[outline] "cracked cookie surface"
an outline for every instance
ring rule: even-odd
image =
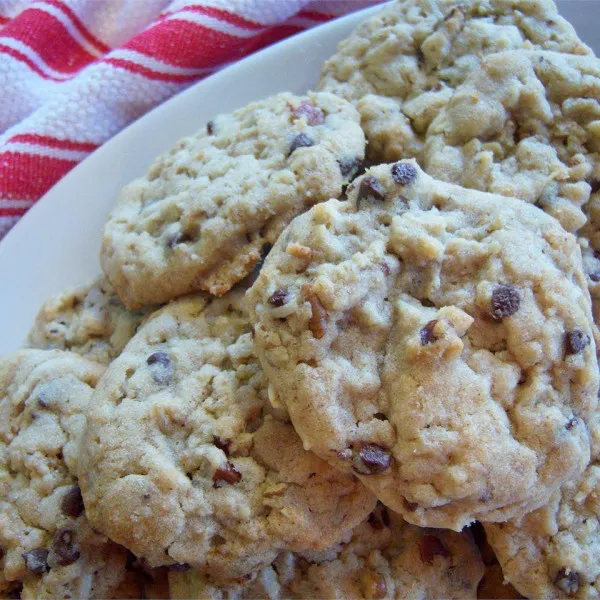
[[[291,425],[269,406],[267,381],[253,351],[251,327],[242,305],[244,291],[233,291],[218,300],[199,295],[178,300],[151,316],[121,354],[109,367],[94,397],[95,407],[90,411],[81,465],[81,485],[90,522],[153,566],[170,565],[192,566],[221,581],[242,577],[272,561],[279,552],[323,549],[337,542],[372,510],[376,499],[352,474],[341,474],[315,455],[304,450]]]
[[[496,52],[521,49],[537,49],[576,54],[594,54],[578,38],[572,26],[562,18],[552,0],[399,0],[359,26],[338,48],[336,53],[323,66],[318,88],[335,93],[353,102],[358,109],[368,142],[368,155],[373,161],[384,162],[414,157],[421,161],[425,133],[432,120],[450,98],[454,89],[472,72],[478,70],[482,56]]]
[[[373,168],[350,185],[347,202],[328,201],[295,219],[279,238],[247,296],[259,359],[305,446],[339,469],[355,473],[386,504],[414,524],[459,529],[474,520],[502,521],[542,506],[563,482],[580,474],[589,460],[588,420],[597,407],[598,373],[589,296],[576,239],[544,212],[526,203],[436,181],[421,171],[413,160]]]
[[[88,403],[104,367],[74,354],[57,350],[23,350],[4,358],[0,367],[0,545],[2,552],[0,563],[0,593],[3,597],[42,598],[107,598],[118,586],[125,575],[126,552],[91,528],[86,518],[76,475],[76,464]]]
[[[600,179],[599,155],[600,113],[600,61],[594,57],[535,51],[492,54],[481,61],[481,68],[472,74],[456,90],[448,103],[433,121],[427,132],[424,154],[424,169],[434,177],[466,187],[518,198],[535,204],[559,220],[565,229],[574,233],[587,221],[583,209],[589,200],[593,183]]]
[[[90,283],[66,290],[46,300],[38,312],[35,322],[28,336],[27,347],[42,349],[59,349],[72,351],[96,362],[107,364],[117,356],[135,333],[147,312],[126,309],[111,284],[102,276]]]
[[[252,580],[225,587],[215,586],[206,576],[194,571],[169,574],[171,597],[176,598],[244,599],[257,598],[321,598],[325,599],[370,598],[418,598],[425,600],[440,598],[475,598],[477,587],[483,573],[483,565],[479,552],[468,534],[420,528],[408,524],[397,515],[379,505],[369,518],[354,529],[349,540],[321,552],[280,554],[272,564],[262,569]]]
[[[300,97],[286,92],[249,105],[230,114],[219,115],[207,125],[207,130],[182,140],[167,153],[156,160],[146,175],[123,189],[105,227],[101,257],[102,268],[128,308],[164,302],[181,295],[202,289],[219,296],[250,273],[268,247],[292,218],[318,202],[340,196],[343,189],[363,163],[365,141],[356,110],[347,101],[327,93],[313,93]]]

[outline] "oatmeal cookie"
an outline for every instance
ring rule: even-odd
[[[351,539],[322,552],[304,553],[281,553],[271,565],[264,568],[251,580],[224,587],[215,586],[207,576],[195,571],[169,573],[171,598],[245,599],[256,598],[319,598],[326,599],[371,598],[375,599],[414,598],[425,600],[441,598],[475,598],[478,584],[483,574],[483,564],[477,548],[467,533],[419,528],[408,524],[397,515],[380,506],[353,531]]]
[[[462,188],[432,179],[410,161],[374,167],[352,184],[346,202],[328,201],[295,219],[279,238],[247,296],[259,359],[305,446],[342,471],[353,472],[387,505],[416,525],[461,529],[472,521],[502,521],[542,506],[562,483],[579,475],[590,460],[588,422],[597,407],[598,373],[591,308],[578,244],[555,220],[536,207],[514,199]]]
[[[28,347],[42,349],[60,349],[72,351],[94,361],[107,364],[117,356],[135,333],[147,312],[126,309],[114,289],[103,276],[88,284],[75,287],[62,292],[48,299],[42,306],[28,337]]]
[[[118,587],[125,575],[126,552],[91,528],[84,513],[84,507],[75,472],[87,406],[104,367],[74,354],[57,350],[23,350],[3,359],[0,369],[0,547],[2,551],[0,562],[0,593],[3,597],[42,598],[107,598]]]
[[[422,155],[423,137],[436,114],[449,100],[454,89],[472,72],[478,70],[482,56],[490,53],[521,49],[536,49],[575,54],[594,54],[580,41],[571,25],[561,18],[552,0],[398,0],[358,27],[339,47],[335,55],[324,63],[318,88],[322,90],[333,92],[353,102],[359,111],[368,142],[368,155],[373,161],[382,162],[414,157],[420,160]]]
[[[423,162],[425,170],[433,177],[467,187],[518,198],[535,204],[559,220],[565,229],[574,233],[586,223],[586,217],[582,209],[589,200],[593,182],[600,178],[600,61],[594,57],[535,51],[516,51],[490,55],[481,62],[481,68],[472,74],[459,86],[446,106],[433,121],[427,132]]]
[[[302,97],[283,93],[254,103],[229,114],[218,116],[196,135],[182,140],[152,165],[147,174],[124,188],[105,226],[101,260],[103,270],[129,308],[167,301],[175,297],[198,290],[206,290],[220,296],[249,273],[292,218],[317,203],[339,195],[361,166],[365,147],[364,135],[359,124],[359,115],[351,104],[329,93],[311,93]]]
[[[214,300],[199,294],[178,300],[153,315],[108,369],[95,394],[82,453],[80,479],[88,516],[93,525],[154,566],[167,565],[176,568],[195,567],[220,582],[242,577],[272,561],[283,550],[302,551],[324,549],[338,541],[369,514],[376,501],[352,474],[339,472],[313,454],[305,451],[292,426],[269,406],[266,378],[254,354],[251,328],[242,305],[243,289]]]

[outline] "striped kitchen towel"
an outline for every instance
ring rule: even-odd
[[[377,2],[372,0],[42,0],[0,0],[0,239],[45,192],[80,161],[124,127],[161,102],[214,71],[274,42],[343,14]]]

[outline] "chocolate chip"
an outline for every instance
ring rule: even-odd
[[[519,310],[520,304],[520,296],[518,291],[514,286],[508,285],[499,285],[492,291],[491,302],[491,315],[495,322],[500,322],[506,317],[508,317],[514,314]]]
[[[208,135],[213,135],[214,133],[214,122],[212,121],[208,121],[206,125],[206,130]]]
[[[585,333],[578,329],[577,329],[567,332],[565,344],[566,344],[566,351],[567,355],[577,354],[582,351],[585,347],[589,345],[591,341],[589,336]]]
[[[404,186],[409,184],[413,182],[417,177],[417,171],[415,167],[410,163],[398,162],[392,166],[391,170],[394,181],[399,184]]]
[[[576,572],[569,570],[568,573],[566,567],[559,570],[554,579],[554,584],[563,592],[569,596],[577,593],[581,580],[580,575]]]
[[[419,544],[419,551],[422,562],[429,564],[433,562],[435,556],[450,557],[449,553],[437,536],[428,534],[424,535]]]
[[[217,468],[212,478],[215,488],[220,488],[227,484],[235,484],[242,480],[242,475],[232,463],[228,461],[226,464],[225,468]]]
[[[338,160],[338,163],[340,167],[340,171],[343,177],[350,180],[357,176],[359,172],[363,169],[364,164],[364,160],[359,157],[354,158]]]
[[[47,560],[49,551],[43,548],[39,548],[22,554],[22,556],[25,561],[26,567],[29,572],[39,575],[49,570]]]
[[[576,417],[573,417],[569,419],[565,426],[567,430],[571,431],[570,430],[576,425],[578,420],[577,419]]]
[[[373,176],[365,176],[362,180],[359,190],[357,200],[357,209],[361,200],[370,197],[372,197],[378,200],[384,200],[386,195],[386,191],[382,184]]]
[[[290,145],[290,149],[288,155],[289,156],[297,149],[303,147],[310,147],[314,145],[314,141],[307,136],[303,132],[295,137],[292,141]]]
[[[317,295],[313,292],[312,287],[308,284],[304,284],[302,287],[303,298],[311,304],[311,315],[308,326],[313,335],[316,339],[320,339],[324,337],[327,329],[328,314],[327,312],[321,303]]]
[[[388,469],[391,464],[391,455],[387,450],[373,443],[361,443],[357,452],[355,451],[353,455],[353,469],[358,473],[364,475],[371,475],[380,473]]]
[[[80,517],[84,510],[84,505],[80,489],[78,485],[74,485],[66,492],[61,501],[61,510],[67,515],[74,518]]]
[[[167,246],[172,249],[177,245],[190,241],[192,241],[190,237],[182,232],[178,232],[171,237],[167,242]]]
[[[293,110],[294,115],[300,118],[304,118],[308,124],[312,126],[322,124],[325,118],[323,111],[319,108],[313,105],[308,102],[302,101],[300,105]]]
[[[385,506],[378,502],[378,503],[374,511],[370,514],[368,518],[368,522],[374,530],[380,530],[390,527],[390,521],[389,514]]]
[[[270,296],[268,300],[269,304],[275,307],[280,307],[284,305],[288,300],[289,294],[287,290],[279,289]]]
[[[228,457],[229,454],[229,448],[232,442],[231,440],[223,440],[217,436],[213,436],[213,444],[218,448],[224,452]]]
[[[408,512],[414,512],[420,506],[416,503],[410,502],[406,499],[404,497],[402,502],[404,509]]]
[[[420,336],[421,344],[424,346],[434,342],[438,339],[434,333],[434,329],[439,320],[432,320],[427,323],[420,331]]]
[[[53,539],[52,550],[55,556],[56,564],[63,566],[70,565],[78,560],[80,556],[80,553],[74,543],[74,531],[62,527],[56,534]]]
[[[174,563],[167,566],[170,571],[177,572],[186,572],[190,570],[191,569],[191,565],[187,563]]]
[[[164,352],[157,352],[150,355],[147,359],[147,364],[153,367],[152,370],[152,378],[158,383],[162,385],[167,384],[170,380],[173,373],[172,362],[168,354]]]

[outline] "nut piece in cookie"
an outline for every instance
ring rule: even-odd
[[[207,129],[181,141],[154,162],[146,175],[123,188],[105,227],[101,257],[103,271],[129,308],[167,301],[190,292],[205,290],[214,295],[222,295],[251,272],[260,261],[263,248],[273,244],[290,220],[316,203],[340,196],[364,160],[365,141],[356,109],[345,100],[328,93],[309,93],[303,97],[282,93],[215,118]]]
[[[598,373],[591,308],[579,248],[574,237],[543,211],[524,202],[439,182],[422,172],[413,160],[371,168],[353,183],[346,202],[331,200],[296,218],[272,249],[259,276],[247,294],[257,353],[277,396],[284,403],[304,446],[343,471],[355,473],[381,500],[414,524],[460,530],[472,521],[504,521],[543,505],[561,484],[579,476],[590,458],[588,423],[597,408]],[[292,245],[310,249],[309,259],[286,251]]]
[[[445,530],[432,530],[419,528],[406,523],[396,514],[379,504],[370,516],[353,530],[351,538],[322,552],[282,553],[269,565],[247,580],[226,586],[216,586],[205,574],[192,570],[184,573],[170,572],[169,577],[171,598],[197,599],[230,597],[243,599],[262,598],[367,598],[371,599],[416,598],[431,600],[438,598],[476,598],[476,591],[484,569],[480,554],[469,535]]]
[[[105,367],[72,353],[59,350],[23,350],[4,358],[0,366],[0,546],[3,552],[0,567],[0,593],[25,598],[110,598],[125,576],[126,551],[92,529],[86,518],[76,475],[76,466],[88,403]]]
[[[281,551],[319,551],[339,542],[372,511],[376,498],[351,473],[340,473],[325,461],[304,450],[284,411],[269,404],[268,382],[254,353],[251,327],[243,305],[243,288],[215,300],[201,294],[177,300],[152,315],[111,365],[96,392],[82,449],[80,482],[87,513],[94,526],[154,566],[195,568],[220,584],[249,576],[274,560]],[[285,306],[285,294],[274,294],[271,304]]]

